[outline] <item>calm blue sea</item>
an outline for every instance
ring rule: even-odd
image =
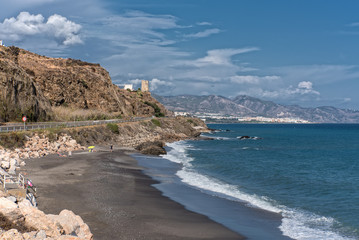
[[[282,218],[268,218],[279,223],[272,228],[277,228],[279,233],[294,239],[359,239],[359,125],[343,124],[310,124],[306,125],[288,124],[214,124],[208,126],[219,131],[203,134],[216,140],[184,141],[168,144],[169,150],[167,155],[161,157],[161,163],[154,166],[146,166],[152,168],[152,175],[156,175],[155,167],[162,166],[165,170],[157,174],[161,182],[171,182],[171,187],[166,188],[166,184],[159,187],[165,194],[175,187],[185,186],[190,189],[185,191],[201,192],[201,201],[205,204],[207,198],[217,202],[210,209],[218,207],[221,212],[228,211],[224,217],[217,213],[213,214],[199,211],[229,227],[242,233],[254,226],[243,226],[238,216],[231,218],[231,214],[236,215],[241,215],[244,210],[236,214],[237,205],[244,206],[252,211],[264,210],[282,216]],[[167,195],[181,202],[181,194],[174,195]],[[254,138],[240,140],[240,136],[249,136]],[[183,204],[190,203],[194,199],[186,199]],[[258,224],[258,220],[253,220],[255,228]],[[197,210],[189,204],[188,209]]]

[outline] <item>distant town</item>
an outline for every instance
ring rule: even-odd
[[[235,122],[242,123],[296,123],[300,124],[311,123],[309,121],[297,118],[273,118],[257,116],[258,117],[249,117],[229,116],[225,116],[215,113],[198,113],[178,112],[174,112],[175,116],[192,116],[197,117],[201,119],[207,123],[237,123]]]

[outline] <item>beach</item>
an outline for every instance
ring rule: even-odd
[[[37,187],[37,196],[38,208],[48,214],[57,214],[64,209],[72,210],[75,214],[80,215],[89,226],[94,235],[94,239],[245,239],[244,237],[211,220],[207,217],[187,210],[180,204],[173,201],[166,197],[158,190],[152,186],[156,181],[144,174],[134,158],[128,155],[133,152],[125,150],[118,150],[111,152],[105,150],[91,153],[87,152],[76,152],[70,157],[60,157],[56,155],[51,155],[42,158],[27,160],[26,166],[22,169]]]

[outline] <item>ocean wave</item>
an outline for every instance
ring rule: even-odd
[[[210,136],[203,134],[201,134],[201,136],[211,138],[217,140],[230,140],[234,138],[224,137],[218,137]]]
[[[337,233],[332,230],[334,226],[339,224],[334,218],[321,216],[308,212],[301,210],[297,210],[287,209],[282,212],[283,218],[282,223],[279,227],[283,234],[290,237],[294,239],[303,240],[353,240],[356,238],[345,237]]]
[[[341,225],[335,219],[328,217],[320,216],[313,213],[298,209],[292,209],[280,204],[268,197],[242,192],[239,186],[229,184],[212,177],[200,173],[194,169],[191,163],[194,159],[188,156],[187,150],[192,147],[188,142],[182,141],[168,144],[171,148],[167,155],[163,157],[169,160],[183,165],[183,168],[176,173],[183,183],[187,184],[203,192],[233,201],[243,202],[250,207],[254,207],[283,215],[282,223],[279,227],[283,234],[294,239],[303,240],[327,239],[330,240],[350,240],[355,238],[344,237],[337,233],[333,230],[335,225]]]
[[[205,190],[209,191],[214,195],[220,197],[226,198],[230,200],[234,200],[244,202],[251,206],[260,208],[272,212],[279,213],[282,211],[274,206],[267,201],[263,200],[264,198],[254,195],[247,194],[239,190],[236,186],[224,183],[218,180],[198,173],[184,168],[184,169],[178,171],[176,175],[184,182],[201,190]]]

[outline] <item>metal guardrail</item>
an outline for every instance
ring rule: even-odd
[[[62,122],[51,122],[33,123],[29,123],[24,126],[23,124],[14,124],[6,126],[0,126],[0,133],[12,132],[21,131],[35,130],[39,129],[54,128],[62,127],[64,128],[71,127],[90,126],[97,125],[101,125],[109,123],[116,123],[133,122],[151,119],[150,117],[144,118],[146,117],[138,117],[128,120],[117,119],[107,120],[82,121]]]
[[[30,179],[26,179],[23,175],[19,173],[17,177],[9,174],[1,170],[0,175],[0,180],[1,186],[6,193],[9,189],[25,189],[26,200],[27,198],[33,206],[37,206],[36,199],[36,192],[37,192],[36,188],[33,184]]]

